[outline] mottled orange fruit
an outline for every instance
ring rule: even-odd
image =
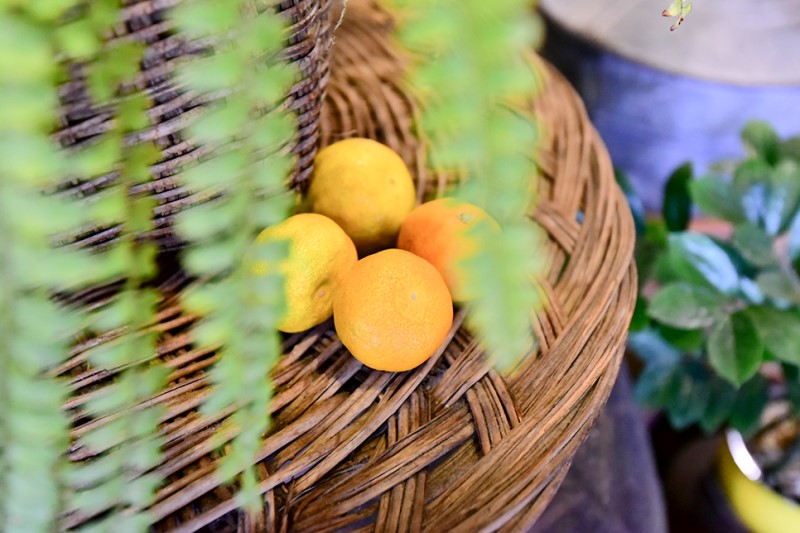
[[[356,249],[352,241],[333,220],[318,214],[308,213],[295,215],[278,224],[265,229],[257,238],[254,246],[270,241],[289,240],[289,256],[276,267],[285,277],[285,290],[288,311],[277,329],[289,333],[304,331],[327,320],[332,314],[334,294],[345,275],[358,261]],[[270,273],[269,265],[264,260],[253,263],[253,269],[256,274],[265,275]]]
[[[469,230],[477,224],[483,223],[488,225],[490,231],[501,232],[500,227],[494,219],[479,207],[450,198],[442,198],[422,204],[412,211],[406,218],[399,233],[397,246],[427,260],[440,272],[450,290],[453,300],[457,302],[464,302],[474,298],[474,293],[460,263],[478,252],[478,245]]]
[[[364,256],[382,249],[394,247],[399,229],[406,216],[416,205],[415,187],[409,170],[402,158],[389,147],[373,140],[362,138],[350,138],[330,145],[319,151],[315,158],[313,175],[304,204],[306,210],[325,215],[337,222],[352,239],[360,255]]]
[[[334,298],[334,322],[338,336],[354,357],[372,369],[398,372],[413,369],[431,357],[446,337],[453,322],[452,301],[446,285],[437,270],[428,262],[406,251],[395,249],[388,249],[362,259],[347,274]]]

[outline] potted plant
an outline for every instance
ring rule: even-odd
[[[782,141],[767,123],[750,121],[741,134],[748,153],[744,160],[719,164],[706,177],[696,178],[689,164],[678,168],[666,184],[663,219],[645,221],[637,209],[640,237],[637,247],[637,261],[641,278],[640,297],[631,329],[630,346],[643,364],[636,385],[637,399],[645,406],[662,410],[674,428],[681,429],[696,425],[709,434],[725,428],[727,436],[719,460],[719,479],[738,517],[753,531],[772,531],[781,520],[797,520],[800,515],[800,471],[800,434],[797,416],[800,411],[800,199],[800,137]],[[696,207],[704,217],[691,221]],[[765,500],[775,505],[770,512],[763,506]]]

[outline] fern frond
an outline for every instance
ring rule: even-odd
[[[5,2],[0,8],[0,145],[0,227],[4,242],[0,252],[0,491],[4,495],[0,510],[0,531],[31,533],[51,531],[61,507],[62,487],[57,473],[64,468],[63,454],[68,442],[68,424],[61,408],[67,393],[66,384],[47,377],[47,371],[67,359],[69,341],[80,326],[75,317],[51,298],[51,290],[75,288],[87,280],[89,262],[81,254],[52,248],[53,235],[67,227],[81,224],[83,216],[79,207],[72,202],[43,195],[42,190],[60,181],[65,164],[58,147],[48,138],[57,112],[56,78],[58,66],[51,30],[70,2],[12,3]]]
[[[233,481],[240,473],[239,502],[250,510],[260,508],[260,497],[253,463],[269,424],[269,407],[272,391],[269,373],[282,351],[276,327],[284,311],[283,279],[279,276],[257,277],[250,266],[255,259],[276,262],[287,256],[287,246],[278,244],[251,251],[251,242],[260,229],[285,219],[294,199],[284,192],[292,162],[285,149],[297,128],[295,121],[277,106],[289,85],[297,79],[297,73],[276,56],[287,37],[282,19],[272,11],[255,13],[249,0],[214,3],[197,1],[184,2],[172,15],[187,35],[215,41],[215,52],[184,66],[183,79],[195,92],[215,92],[233,95],[205,113],[191,128],[193,138],[215,149],[211,157],[185,172],[184,179],[193,192],[221,192],[217,201],[185,211],[178,218],[179,229],[185,238],[193,241],[183,261],[193,273],[213,280],[185,296],[185,306],[205,317],[195,329],[195,342],[205,346],[221,346],[219,361],[210,372],[214,390],[202,409],[211,416],[236,406],[229,423],[239,429],[217,471],[224,481]],[[226,40],[225,33],[236,27],[235,41]]]
[[[456,172],[465,177],[456,194],[466,201],[482,206],[500,223],[504,230],[500,239],[478,227],[474,231],[483,252],[464,265],[470,280],[476,280],[477,297],[470,310],[469,319],[494,362],[499,368],[510,368],[534,347],[530,316],[542,304],[530,279],[543,272],[541,234],[527,216],[534,202],[536,168],[532,158],[537,138],[536,122],[518,106],[537,91],[537,76],[526,56],[542,32],[528,0],[508,0],[490,5],[483,1],[442,0],[435,2],[424,0],[405,0],[399,3],[402,13],[398,35],[402,43],[414,54],[415,62],[409,73],[411,84],[422,99],[421,126],[431,145],[430,164],[438,170]]]
[[[160,153],[152,143],[130,144],[125,138],[149,126],[148,101],[142,92],[120,93],[122,84],[131,81],[138,71],[143,52],[143,46],[134,42],[104,43],[103,38],[115,22],[122,6],[121,0],[96,0],[85,5],[86,13],[68,24],[57,34],[62,50],[70,54],[69,59],[86,62],[88,88],[95,104],[110,105],[113,97],[114,127],[81,153],[70,154],[70,168],[83,173],[83,178],[114,172],[118,175],[117,182],[90,207],[85,215],[86,222],[103,226],[120,225],[121,236],[109,249],[93,256],[95,283],[120,278],[125,279],[123,289],[113,301],[94,311],[86,319],[95,333],[119,328],[123,333],[112,342],[99,345],[89,353],[89,364],[116,374],[116,378],[85,405],[85,414],[104,422],[81,437],[74,445],[84,447],[94,458],[65,471],[65,481],[69,488],[67,510],[86,518],[101,515],[90,528],[106,522],[127,531],[145,531],[148,521],[138,511],[150,505],[161,480],[149,473],[159,464],[161,443],[157,438],[161,409],[157,407],[141,408],[140,404],[159,393],[166,382],[167,368],[147,362],[155,349],[157,337],[145,329],[154,322],[159,295],[145,286],[155,273],[156,245],[140,241],[140,236],[152,229],[152,217],[155,201],[145,193],[133,194],[134,187],[150,180],[149,166],[158,161]]]

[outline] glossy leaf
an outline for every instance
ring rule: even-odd
[[[681,358],[680,352],[666,342],[652,330],[646,330],[641,332],[631,334],[629,338],[629,346],[634,352],[645,364],[643,372],[637,380],[634,391],[637,402],[641,405],[656,408],[662,408],[674,394],[677,383],[675,379],[680,366]]]
[[[746,437],[751,436],[758,426],[761,414],[768,400],[768,385],[766,379],[758,373],[755,376],[743,385],[740,389],[729,419],[732,426],[738,430]]]
[[[800,366],[800,314],[796,311],[782,310],[771,307],[761,306],[748,308],[747,313],[754,324],[766,348],[780,360]]]
[[[796,305],[800,305],[800,279],[792,279],[785,273],[779,270],[769,270],[758,273],[757,281],[758,287],[764,295],[778,302],[788,302]]]
[[[711,375],[701,363],[690,361],[685,363],[680,372],[676,377],[677,384],[673,396],[666,405],[667,414],[673,426],[679,429],[686,428],[695,423],[700,421],[707,408],[711,391],[710,385]]]
[[[696,355],[704,346],[706,334],[706,329],[687,329],[675,328],[661,324],[657,324],[657,330],[662,337],[668,342],[686,354]]]
[[[649,322],[647,308],[647,302],[644,298],[640,297],[636,301],[634,311],[629,328],[629,332],[638,332],[643,330],[648,326]]]
[[[706,408],[700,420],[700,427],[707,433],[712,433],[718,430],[730,417],[738,395],[737,390],[726,381],[716,377],[711,379],[709,386],[710,388],[709,396]]]
[[[692,204],[692,200],[688,190],[693,177],[692,164],[686,163],[675,170],[666,183],[664,194],[663,209],[663,214],[667,229],[671,232],[684,231],[687,227],[691,216]]]
[[[672,266],[688,281],[703,281],[725,294],[733,294],[737,291],[739,284],[739,275],[729,256],[709,236],[693,233],[670,234],[669,241],[669,248]]]
[[[709,335],[707,342],[707,351],[710,364],[718,374],[737,387],[752,377],[758,370],[763,359],[764,347],[754,324],[746,312],[738,312],[723,319],[714,326]]]
[[[707,177],[695,180],[689,184],[689,189],[694,202],[707,216],[724,220],[735,223],[741,222],[745,220],[740,194],[728,183],[716,178]]]
[[[737,251],[748,261],[754,265],[764,267],[772,265],[776,262],[773,254],[772,245],[772,238],[764,231],[760,228],[750,223],[745,223],[735,226],[732,242]]]
[[[651,318],[669,326],[685,329],[695,329],[710,326],[720,318],[720,307],[724,300],[721,296],[705,288],[682,283],[675,283],[663,287],[652,299],[649,304],[648,313]]]

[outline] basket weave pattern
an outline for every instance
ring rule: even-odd
[[[501,376],[487,366],[478,344],[462,326],[463,314],[458,312],[448,340],[431,360],[413,371],[395,374],[366,370],[338,341],[331,322],[285,339],[285,354],[272,374],[277,391],[272,404],[273,427],[263,444],[258,467],[264,499],[263,512],[251,517],[237,512],[233,488],[221,484],[214,474],[221,452],[214,434],[226,441],[236,434],[222,419],[205,419],[197,409],[210,392],[205,372],[218,358],[213,351],[193,348],[188,330],[195,319],[181,311],[177,296],[186,281],[178,274],[163,283],[164,298],[154,330],[161,334],[157,357],[172,369],[169,388],[152,400],[166,406],[162,432],[166,440],[164,461],[157,471],[167,479],[150,511],[158,520],[158,531],[471,531],[488,530],[522,531],[533,523],[551,499],[608,396],[617,373],[637,288],[632,260],[634,229],[626,203],[616,186],[609,158],[575,93],[553,69],[536,59],[544,73],[543,90],[532,103],[544,127],[542,146],[535,152],[543,176],[537,180],[540,202],[532,218],[546,231],[552,267],[541,288],[549,304],[533,321],[541,345],[509,376]],[[322,145],[350,136],[367,136],[388,144],[404,158],[418,179],[419,194],[441,191],[447,178],[426,172],[424,149],[413,134],[417,105],[403,90],[401,61],[388,40],[392,20],[369,5],[351,0],[345,23],[337,33],[330,81],[320,127]],[[104,421],[87,419],[81,405],[116,372],[86,367],[85,352],[104,337],[77,346],[72,360],[57,371],[70,379],[74,393],[67,406],[74,419],[76,437]],[[92,451],[76,447],[70,454],[75,461],[92,457]],[[91,517],[67,515],[65,526],[80,524]]]
[[[203,112],[203,108],[219,96],[195,94],[176,79],[175,72],[190,57],[206,54],[210,46],[208,42],[186,40],[175,29],[168,12],[184,0],[129,0],[123,8],[111,41],[135,40],[147,46],[134,85],[145,92],[152,102],[149,114],[151,126],[129,138],[127,142],[154,142],[161,152],[162,160],[151,168],[152,180],[132,192],[144,192],[155,197],[159,204],[154,215],[155,228],[147,237],[155,240],[164,248],[173,248],[181,244],[172,228],[172,215],[178,211],[208,199],[202,194],[193,195],[183,187],[179,172],[188,164],[209,154],[208,148],[195,143],[183,133],[185,128]],[[288,92],[285,105],[296,113],[299,131],[291,149],[298,159],[292,179],[292,185],[300,186],[309,178],[319,139],[320,113],[329,72],[329,60],[332,38],[329,16],[331,0],[283,0],[275,5],[289,25],[287,42],[282,54],[298,67],[300,79]],[[95,106],[90,99],[85,82],[85,67],[72,65],[70,80],[60,87],[61,110],[60,127],[54,138],[66,148],[79,148],[113,127],[113,105]],[[100,193],[116,181],[116,173],[111,173],[65,184],[64,189],[72,194],[85,197]],[[117,227],[93,229],[76,237],[80,244],[86,246],[103,246],[113,241],[120,234]]]

